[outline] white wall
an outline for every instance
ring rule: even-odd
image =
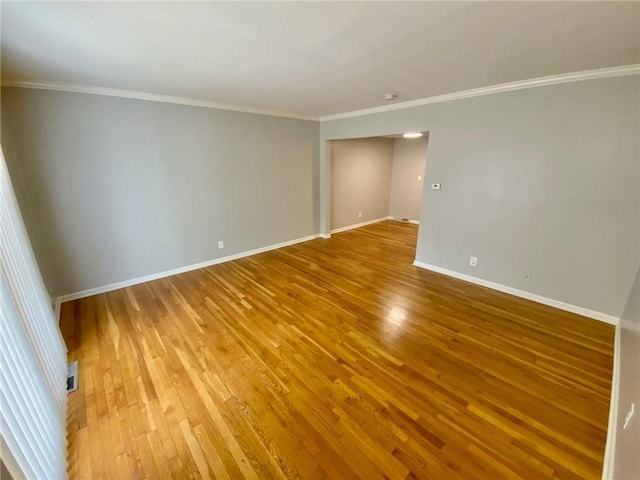
[[[390,138],[365,138],[335,141],[331,145],[331,230],[336,229],[388,216],[390,198],[394,144],[394,140]]]
[[[640,225],[639,178],[639,76],[627,76],[535,88],[349,118],[320,122],[321,159],[325,158],[324,146],[327,140],[385,135],[411,130],[430,132],[425,184],[442,182],[442,191],[424,190],[418,245],[416,257],[419,261],[595,311],[620,317],[639,262]],[[327,194],[326,166],[321,168],[321,196]],[[326,210],[321,212],[321,228],[327,231]],[[470,255],[479,257],[478,267],[468,265]]]
[[[2,91],[2,141],[23,214],[47,288],[53,296],[73,293],[209,260],[314,234],[317,230],[318,123],[267,116],[187,106],[92,95],[4,87]],[[225,248],[218,251],[217,240],[224,240]]]
[[[410,220],[419,221],[422,201],[425,168],[427,153],[428,136],[416,139],[409,139],[399,138],[394,140],[393,167],[390,198],[389,215],[396,219],[408,218]]]

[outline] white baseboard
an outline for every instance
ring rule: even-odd
[[[324,239],[328,239],[331,238],[331,234],[330,233],[328,234],[320,234],[319,237]]]
[[[190,265],[148,275],[107,285],[57,297],[56,302],[56,312],[59,322],[60,307],[62,303],[103,293],[174,275],[215,265],[281,248],[315,239],[321,236],[317,234],[251,250]]]
[[[394,218],[387,216],[385,217],[381,217],[376,219],[363,222],[331,230],[330,232],[331,234],[338,233],[362,227],[368,225],[392,219]]]
[[[553,307],[573,313],[598,320],[613,325],[619,325],[620,319],[611,315],[566,303],[558,300],[553,299],[486,280],[439,267],[416,260],[413,265],[421,268],[439,273],[486,287]]]
[[[406,220],[402,220],[402,218],[390,217],[389,218],[396,221],[419,225],[421,221],[417,220],[409,219],[405,221]]]
[[[615,450],[618,419],[619,380],[620,370],[620,348],[621,326],[616,324],[614,347],[613,368],[611,389],[609,414],[607,434],[602,476],[602,480],[612,480],[614,477]]]

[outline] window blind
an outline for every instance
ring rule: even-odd
[[[2,459],[13,478],[56,479],[66,478],[66,349],[41,278],[22,220],[3,155],[0,149],[1,162],[0,171],[0,260],[1,266],[0,287],[1,339],[0,362],[0,427]]]

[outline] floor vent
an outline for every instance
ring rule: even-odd
[[[67,393],[73,392],[77,390],[78,386],[78,361],[73,361],[75,362],[68,363],[67,378]]]

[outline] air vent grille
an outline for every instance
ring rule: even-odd
[[[67,378],[67,393],[75,392],[78,388],[78,361],[73,361],[75,362],[68,363]]]

